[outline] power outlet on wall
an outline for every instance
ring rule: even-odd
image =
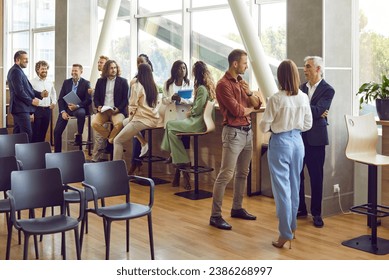
[[[335,193],[339,193],[340,192],[340,188],[339,184],[334,184],[333,187],[333,192]]]

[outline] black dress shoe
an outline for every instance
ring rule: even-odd
[[[307,211],[298,211],[297,214],[297,218],[306,218],[308,215]]]
[[[231,212],[231,217],[234,218],[239,218],[247,220],[256,220],[256,216],[253,215],[248,213],[245,209],[241,208],[242,209],[232,209]]]
[[[172,163],[172,157],[170,156],[164,161],[162,161],[166,164],[168,164]]]
[[[322,228],[324,225],[324,223],[321,217],[322,216],[314,216],[313,218],[313,222],[314,226],[318,228]]]
[[[232,228],[233,227],[229,224],[220,216],[221,217],[211,217],[210,220],[210,225],[220,229],[227,230],[231,230]]]

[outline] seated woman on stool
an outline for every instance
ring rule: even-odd
[[[145,133],[146,132],[142,131],[133,138],[132,148],[131,165],[128,174],[131,175],[139,173],[142,165],[140,158],[144,156],[148,151],[148,144],[144,137]],[[153,73],[153,67],[152,63],[149,58],[146,54],[140,54],[137,58],[137,68],[141,63],[148,64],[151,68]],[[134,78],[130,82],[130,88],[137,80],[138,74],[136,74]],[[123,121],[123,126],[128,125],[129,117]],[[131,95],[131,90],[130,93]]]
[[[173,63],[171,70],[171,76],[164,84],[163,88],[163,92],[162,103],[166,106],[164,120],[164,126],[166,129],[166,123],[171,120],[181,120],[187,118],[186,114],[190,109],[193,102],[193,95],[189,98],[183,98],[178,95],[179,90],[189,89],[193,89],[191,82],[188,77],[188,70],[185,61],[178,60]],[[180,170],[176,168],[176,172],[172,184],[173,187],[179,187]],[[189,149],[190,145],[190,137],[184,136],[180,138],[184,145],[185,149]],[[171,154],[168,159],[164,163],[171,163],[172,161]]]
[[[129,122],[114,139],[114,147],[113,160],[120,160],[123,156],[123,144],[131,139],[144,129],[153,128],[157,126],[159,119],[157,104],[158,92],[156,84],[155,84],[151,68],[148,64],[140,64],[138,68],[138,76],[136,82],[131,87],[131,92],[129,100],[129,112],[130,120]]]
[[[213,100],[215,97],[215,86],[210,73],[205,63],[201,61],[199,61],[194,64],[192,71],[194,78],[194,101],[191,110],[187,112],[187,118],[180,120],[172,120],[167,122],[164,137],[161,146],[162,149],[171,153],[172,157],[172,161],[176,168],[190,167],[191,165],[189,157],[181,140],[176,134],[183,132],[200,132],[206,129],[203,117],[203,112],[208,100]],[[189,175],[187,172],[183,172],[184,184],[185,189],[191,189]]]

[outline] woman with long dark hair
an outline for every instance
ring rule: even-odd
[[[135,82],[131,87],[131,92],[129,100],[129,122],[114,139],[114,149],[113,160],[122,159],[123,153],[123,143],[132,139],[141,131],[148,128],[153,128],[157,126],[159,119],[159,114],[157,108],[158,89],[155,83],[150,65],[146,64],[140,64],[138,67],[138,74]]]
[[[194,64],[192,71],[194,78],[194,99],[192,107],[187,113],[186,118],[181,120],[172,120],[167,122],[164,137],[161,146],[162,149],[171,153],[172,157],[172,161],[176,168],[187,167],[191,167],[190,159],[181,140],[176,134],[182,132],[200,132],[206,129],[203,117],[203,112],[206,105],[207,101],[215,99],[215,85],[206,64],[201,61],[199,61]],[[188,173],[184,172],[183,174],[184,178],[184,188],[189,189],[191,188],[190,183],[190,178]]]

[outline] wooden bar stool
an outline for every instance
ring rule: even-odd
[[[342,245],[367,252],[379,255],[384,255],[389,253],[389,240],[382,239],[377,237],[377,218],[381,218],[389,216],[389,207],[377,204],[377,167],[382,166],[389,165],[389,156],[385,156],[377,153],[376,146],[378,139],[378,134],[376,122],[372,113],[361,116],[345,116],[346,124],[348,132],[348,141],[345,154],[347,158],[356,162],[368,165],[368,203],[351,207],[350,210],[357,213],[367,215],[371,229],[371,235],[365,235],[342,242]]]
[[[175,193],[175,195],[183,197],[188,199],[195,200],[203,199],[212,197],[212,192],[201,190],[199,190],[199,173],[203,173],[212,172],[215,168],[204,166],[200,166],[198,161],[199,152],[198,141],[198,137],[205,135],[215,130],[214,116],[214,109],[215,101],[208,101],[205,108],[204,113],[204,120],[206,127],[206,131],[202,132],[190,133],[178,133],[177,136],[193,136],[194,140],[194,164],[192,167],[180,168],[180,171],[190,173],[194,173],[194,180],[195,186],[194,190],[182,192]]]

